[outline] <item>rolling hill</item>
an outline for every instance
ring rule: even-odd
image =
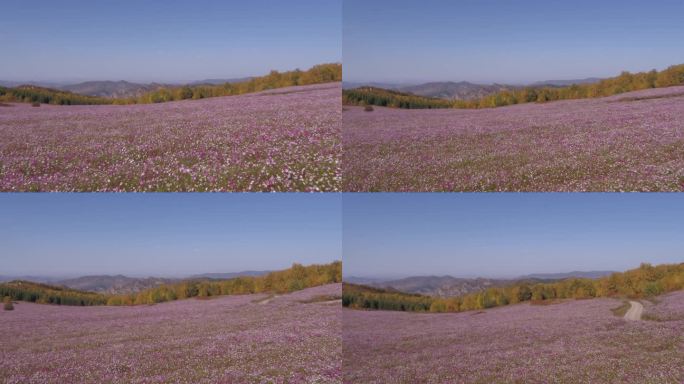
[[[91,81],[74,84],[30,82],[20,84],[13,81],[0,81],[0,102],[23,102],[65,105],[96,104],[143,104],[226,96],[232,96],[294,86],[301,86],[337,82],[342,80],[342,67],[340,63],[325,63],[312,66],[307,70],[296,69],[291,71],[279,72],[274,70],[265,76],[226,79],[208,79],[182,84],[161,84],[157,83],[143,84],[120,81]]]
[[[402,292],[432,296],[445,297],[458,296],[473,292],[477,292],[490,287],[501,286],[511,283],[513,280],[481,278],[476,278],[472,279],[466,278],[457,278],[450,276],[415,276],[395,280],[379,282],[372,282],[366,285],[381,288],[390,288]]]
[[[62,90],[27,84],[18,86],[11,88],[5,88],[0,86],[0,101],[28,103],[66,105],[92,105],[111,104],[113,100],[101,97],[88,96]]]
[[[398,84],[374,82],[343,82],[343,89],[347,90],[356,88],[367,87],[377,88],[411,94],[419,96],[452,100],[475,100],[501,92],[518,90],[527,87],[561,87],[570,86],[576,84],[593,84],[603,80],[600,78],[584,78],[586,79],[554,80],[540,81],[529,84],[518,84],[520,85],[494,83],[490,84],[481,84],[464,81],[439,81],[416,84]]]
[[[103,294],[124,294],[135,293],[167,284],[172,284],[188,280],[225,280],[240,277],[255,277],[265,275],[273,271],[242,271],[240,272],[218,273],[210,273],[193,275],[184,278],[152,277],[131,277],[123,275],[91,275],[65,279],[61,279],[52,277],[34,276],[0,276],[0,282],[7,282],[19,280],[39,284],[49,284],[56,287],[65,287],[69,289],[86,292],[91,292]]]
[[[186,84],[163,84],[154,82],[150,83],[136,83],[125,81],[91,81],[74,84],[56,86],[55,88],[83,95],[110,98],[122,98],[122,99],[139,97],[149,92],[157,91],[162,89],[186,86],[207,86],[239,83],[251,80],[254,77],[246,77],[242,78],[222,79],[206,79],[197,81],[193,81]]]
[[[379,108],[367,113],[363,107],[346,106],[343,113],[344,150],[342,162],[343,190],[364,192],[455,191],[573,191],[684,191],[684,143],[681,139],[681,116],[684,110],[684,86],[673,86],[631,92],[607,97],[556,101],[543,103],[531,102],[497,108],[420,110]],[[357,97],[361,104],[376,99],[387,105],[393,104],[392,96],[379,100],[377,91],[355,94],[345,93],[344,100],[351,103],[350,96]]]
[[[250,270],[246,271],[226,273],[211,273],[199,274],[190,276],[190,279],[229,279],[239,277],[250,276],[255,277],[265,275],[273,271],[253,271]]]
[[[0,322],[4,333],[13,335],[0,343],[0,383],[141,383],[145,382],[186,383],[227,383],[286,382],[332,384],[341,383],[341,306],[315,301],[319,297],[341,295],[340,283],[319,286],[281,295],[266,302],[269,294],[261,293],[216,297],[212,300],[188,300],[133,307],[68,307],[19,302],[13,311],[0,311]]]
[[[345,278],[345,282],[364,285],[379,288],[396,290],[400,292],[439,297],[452,297],[485,290],[494,287],[503,287],[508,285],[524,283],[531,284],[556,281],[571,278],[584,278],[595,279],[611,275],[614,271],[574,271],[565,273],[532,274],[510,279],[476,278],[459,278],[451,276],[414,276],[398,279],[387,280],[369,279],[358,277]]]
[[[522,279],[536,279],[555,280],[559,280],[569,278],[583,278],[596,279],[611,275],[617,271],[571,271],[573,272],[561,273],[545,273],[531,274],[520,277]]]
[[[131,83],[126,81],[90,81],[81,83],[61,86],[58,89],[67,91],[82,95],[91,96],[113,98],[119,98],[138,97],[148,92],[151,92],[166,87],[166,85],[154,83],[146,84]]]
[[[388,382],[423,383],[680,383],[684,380],[682,344],[682,330],[684,326],[684,290],[660,296],[654,302],[644,301],[648,316],[658,321],[629,322],[614,314],[613,310],[622,304],[622,300],[611,298],[563,301],[547,305],[527,303],[492,309],[459,313],[428,313],[414,314],[392,311],[344,310],[342,315],[344,348],[344,365],[352,368],[344,371],[344,383],[384,383]]]
[[[453,100],[472,100],[481,98],[498,92],[514,90],[520,87],[498,84],[492,84],[488,85],[476,84],[464,81],[458,82],[432,82],[418,85],[401,87],[396,90],[421,96]]]
[[[569,86],[575,84],[591,84],[600,82],[603,79],[594,77],[581,79],[563,80],[551,80],[534,82],[529,86],[558,86],[560,87],[565,86]]]
[[[150,277],[144,278],[137,278],[120,275],[97,275],[95,276],[85,276],[77,278],[58,281],[54,284],[65,286],[72,289],[83,291],[111,294],[116,294],[135,293],[147,289],[152,288],[166,284],[176,283],[180,279]]]

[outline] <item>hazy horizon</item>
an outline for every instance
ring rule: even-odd
[[[623,272],[623,270],[592,270],[588,269],[584,270],[578,269],[573,270],[546,271],[544,272],[532,271],[522,274],[460,274],[438,273],[412,274],[408,273],[398,274],[377,274],[373,275],[353,274],[345,274],[346,278],[352,277],[353,278],[385,280],[392,280],[413,277],[426,277],[430,276],[441,277],[448,276],[456,278],[475,279],[479,278],[496,279],[513,279],[530,275],[555,274],[563,274],[575,272],[603,272],[607,271],[616,272]],[[626,270],[640,267],[638,263],[632,268],[627,268]]]
[[[684,238],[680,237],[684,230],[684,198],[675,194],[540,194],[534,193],[450,194],[363,194],[345,195],[343,205],[343,232],[344,276],[392,278],[432,275],[438,276],[508,278],[534,274],[580,271],[621,271],[636,268],[643,262],[655,264],[684,262]]]
[[[0,22],[3,26],[0,37],[4,55],[0,68],[0,81],[69,83],[87,81],[113,81],[179,83],[219,78],[226,79],[265,75],[272,70],[284,71],[298,68],[304,70],[316,64],[341,61],[341,0],[318,1],[314,0],[299,0],[287,2],[272,0],[256,0],[248,2],[230,2],[215,0],[203,0],[188,2],[174,0],[141,2],[130,0],[109,3],[74,0],[56,2],[41,0],[30,2],[13,0],[4,4]]]
[[[508,2],[497,0],[466,0],[462,1],[434,0],[418,3],[407,0],[380,0],[370,3],[360,0],[345,0],[343,7],[343,26],[344,82],[421,83],[439,81],[465,81],[482,84],[527,84],[539,81],[614,77],[622,71],[638,72],[664,68],[684,62],[680,41],[684,39],[684,27],[679,16],[684,13],[684,3],[674,0],[660,0],[646,5],[638,0],[593,2],[588,0],[572,2],[547,2],[539,0]]]
[[[91,275],[124,275],[134,277],[182,277],[196,274],[240,272],[247,270],[275,270],[289,268],[292,263],[322,264],[341,259],[341,197],[336,194],[117,194],[97,193],[93,194],[4,194],[0,196],[0,276],[17,276],[71,277]]]

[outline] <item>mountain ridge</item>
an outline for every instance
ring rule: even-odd
[[[176,283],[188,280],[223,280],[246,276],[255,277],[264,275],[273,271],[266,271],[246,270],[246,271],[222,273],[211,273],[197,274],[184,277],[156,277],[152,276],[144,277],[132,277],[121,274],[109,275],[105,274],[95,275],[87,275],[69,278],[63,278],[43,276],[19,275],[16,276],[6,275],[0,275],[0,282],[23,281],[42,284],[49,284],[57,286],[61,286],[80,291],[107,294],[123,294],[134,293],[165,284],[169,284]]]
[[[468,278],[461,278],[448,275],[430,275],[412,276],[396,279],[377,279],[352,276],[346,278],[345,282],[365,285],[376,288],[391,289],[401,292],[439,297],[450,297],[463,295],[484,290],[491,287],[499,287],[519,283],[527,283],[531,284],[557,281],[572,278],[584,278],[595,279],[612,274],[615,271],[573,271],[565,273],[542,273],[525,275],[513,278],[488,278],[484,277]]]
[[[11,88],[26,86],[32,86],[70,92],[85,96],[89,96],[109,98],[123,98],[138,97],[148,92],[152,92],[163,88],[187,86],[217,85],[229,83],[237,83],[253,79],[253,77],[244,77],[240,78],[217,78],[175,83],[165,83],[153,82],[145,83],[122,80],[94,80],[78,82],[59,82],[37,81],[8,81],[0,80],[0,86]]]
[[[407,84],[375,82],[343,82],[343,89],[351,89],[363,87],[373,87],[413,94],[413,95],[451,100],[474,100],[503,91],[509,91],[518,90],[527,87],[558,87],[567,86],[575,84],[588,84],[598,82],[601,78],[589,77],[591,78],[562,80],[548,80],[535,82],[527,84],[512,84],[490,83],[485,84],[466,81],[434,81],[415,84]]]

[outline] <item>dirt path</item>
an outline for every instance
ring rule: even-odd
[[[631,306],[629,310],[627,312],[624,317],[626,320],[633,321],[640,321],[641,319],[642,314],[643,310],[643,306],[641,303],[634,301],[630,301]]]
[[[270,303],[272,300],[277,298],[281,296],[279,295],[275,295],[268,297],[261,301],[259,301],[259,305],[260,304],[264,305]]]
[[[340,299],[335,299],[333,300],[318,302],[318,304],[328,305],[339,304],[341,305],[342,304],[342,300]]]

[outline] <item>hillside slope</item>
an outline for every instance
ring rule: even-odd
[[[125,81],[90,81],[81,83],[59,86],[60,89],[79,94],[91,96],[114,98],[120,98],[137,97],[149,92],[162,88],[165,85],[159,84],[146,84],[132,83]]]
[[[26,104],[12,104],[0,113],[0,190],[6,191],[339,191],[340,178],[340,129],[341,119],[339,82],[317,85],[283,88],[259,93],[144,105],[71,106],[65,107],[46,105],[36,109]]]
[[[560,101],[543,104],[532,103],[491,109],[473,110],[444,109],[432,110],[402,110],[376,107],[374,112],[365,112],[361,107],[345,107],[343,122],[343,181],[345,191],[680,191],[684,190],[684,131],[681,117],[684,113],[684,86],[632,92],[604,98]]]
[[[646,313],[660,314],[662,321],[647,321],[629,322],[610,311],[623,303],[617,299],[597,299],[566,302],[552,305],[538,305],[522,304],[483,311],[454,314],[416,314],[400,312],[343,310],[344,366],[344,382],[383,383],[390,382],[453,383],[544,383],[553,382],[572,383],[589,382],[619,384],[626,382],[676,384],[684,381],[684,339],[681,331],[684,327],[684,290],[662,296],[659,304],[647,306]]]
[[[0,343],[0,383],[122,383],[145,382],[201,383],[297,382],[340,383],[342,373],[341,306],[325,304],[310,300],[319,296],[340,295],[340,284],[331,284],[284,295],[266,304],[259,304],[267,295],[262,294],[221,297],[210,300],[185,300],[148,306],[124,307],[74,307],[50,306],[21,302],[11,311],[0,311],[0,321],[3,331],[13,335]]]

